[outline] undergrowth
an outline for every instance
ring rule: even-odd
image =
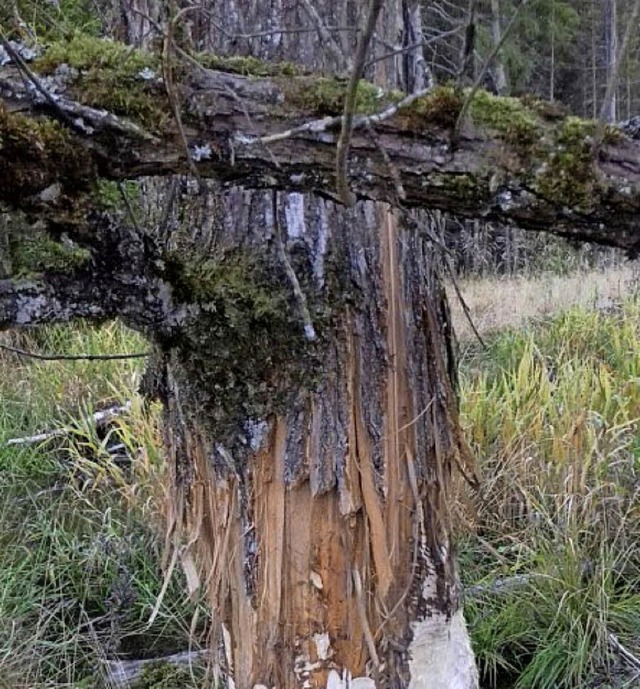
[[[207,615],[203,607],[186,599],[186,587],[177,567],[159,604],[165,577],[162,560],[162,493],[160,443],[157,427],[158,410],[146,408],[135,394],[141,361],[49,362],[26,360],[4,351],[0,359],[0,670],[0,681],[13,689],[48,687],[95,689],[108,686],[106,660],[156,658],[206,644]],[[123,328],[113,325],[97,330],[82,326],[48,328],[25,335],[3,336],[2,342],[38,351],[68,354],[144,351],[145,343]],[[89,418],[93,411],[130,401],[130,412],[114,420],[106,431],[99,432]],[[65,427],[68,433],[39,444],[27,443],[7,446],[7,441],[47,429]],[[116,443],[122,447],[116,456],[107,449]],[[152,624],[148,622],[156,605],[158,609]]]
[[[468,353],[462,373],[462,411],[467,434],[481,459],[483,484],[474,509],[475,534],[462,538],[461,567],[467,590],[466,610],[477,656],[486,685],[493,687],[506,680],[517,689],[556,689],[601,686],[633,686],[624,671],[619,644],[638,657],[640,641],[640,304],[633,300],[606,313],[575,309],[525,330],[507,330],[493,337],[486,352]]]
[[[535,689],[630,686],[617,644],[640,655],[640,303],[630,301],[606,313],[575,309],[526,329],[506,330],[492,337],[487,351],[466,351],[461,374],[462,414],[468,437],[482,460],[483,483],[472,513],[474,529],[461,538],[460,558],[466,593],[466,612],[485,686]],[[147,409],[135,395],[141,361],[61,362],[28,361],[3,352],[0,365],[0,686],[98,688],[106,686],[104,661],[118,657],[157,657],[206,644],[207,615],[203,607],[184,598],[185,585],[176,567],[152,625],[148,624],[164,582],[160,537],[162,490],[157,410]],[[45,352],[76,353],[139,351],[146,345],[125,329],[113,325],[96,331],[84,326],[45,329],[25,335],[2,336],[9,344]],[[107,435],[99,435],[88,419],[90,411],[131,400],[131,413],[118,418]],[[72,432],[41,445],[6,446],[6,440],[63,425]],[[203,687],[195,673],[181,671],[180,680],[153,670],[149,686]],[[115,434],[131,461],[121,465],[106,449]]]

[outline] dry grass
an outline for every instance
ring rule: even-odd
[[[503,686],[506,678],[515,689],[583,689],[587,687],[638,687],[633,671],[611,644],[615,637],[636,657],[640,657],[640,390],[640,301],[632,298],[597,310],[576,306],[526,328],[508,328],[487,337],[487,351],[469,341],[461,368],[461,412],[466,434],[479,459],[483,481],[476,498],[475,533],[460,542],[461,572],[467,586],[477,594],[468,598],[466,608],[478,661],[487,687]]]
[[[459,286],[476,327],[481,334],[496,332],[509,327],[521,327],[535,318],[548,316],[565,311],[575,306],[594,307],[599,310],[607,307],[629,295],[638,288],[640,266],[636,263],[613,269],[573,274],[569,276],[544,275],[537,278],[473,279],[459,282]],[[450,284],[448,289],[456,332],[461,342],[470,341],[474,336],[471,327],[453,288]]]

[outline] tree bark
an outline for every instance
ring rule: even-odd
[[[601,112],[601,116],[608,122],[615,122],[617,118],[617,76],[619,67],[617,63],[618,59],[618,41],[617,0],[605,0],[604,5],[604,44],[607,81],[608,85],[611,81],[614,85],[608,100],[605,96]]]
[[[239,687],[390,687],[474,689],[478,680],[460,605],[451,532],[451,483],[459,466],[471,474],[471,460],[459,428],[454,388],[450,324],[444,293],[435,274],[431,239],[434,216],[407,215],[405,223],[389,205],[363,201],[346,210],[329,199],[279,191],[228,191],[220,200],[222,211],[209,243],[219,266],[240,259],[243,266],[260,266],[245,293],[267,281],[269,294],[284,294],[287,317],[275,325],[262,323],[250,298],[230,324],[216,308],[184,323],[177,342],[162,349],[160,394],[167,408],[166,438],[173,491],[168,530],[193,586],[204,585],[215,616],[212,643],[222,671]],[[286,6],[245,0],[230,6],[213,2],[208,9],[214,17],[224,5],[227,18],[235,11],[248,22],[224,27],[228,33],[250,33],[273,26],[299,25],[304,18]],[[322,69],[325,58],[315,39],[284,34],[256,51],[260,57],[301,58]],[[366,7],[337,0],[316,7],[324,25],[358,24]],[[387,3],[376,54],[402,41],[402,4]],[[402,55],[376,63],[372,78],[391,87],[402,86]],[[218,31],[196,38],[221,53],[230,48]],[[180,251],[203,260],[202,238],[192,239]],[[290,142],[267,155],[294,161],[298,156]],[[301,316],[301,299],[311,319],[312,332]]]
[[[499,0],[491,0],[491,9],[492,17],[491,21],[492,29],[492,39],[495,47],[500,43],[502,36],[500,2]],[[502,59],[498,56],[494,62],[495,80],[495,86],[497,93],[501,95],[505,93],[508,88],[508,84],[505,67]],[[552,93],[549,100],[553,101],[553,95]],[[553,36],[552,38],[552,48],[553,46]]]
[[[339,84],[311,76],[260,79],[190,66],[181,86],[182,122],[189,155],[171,117],[162,108],[163,126],[150,135],[140,124],[70,99],[74,88],[82,92],[82,74],[72,87],[53,76],[57,98],[55,108],[18,75],[15,66],[0,67],[0,134],[7,142],[0,150],[0,201],[61,223],[83,221],[72,200],[87,194],[98,178],[119,179],[190,172],[194,163],[201,177],[215,177],[225,184],[321,194],[334,199],[335,181],[335,147],[341,100]],[[511,99],[494,99],[486,94],[455,147],[451,141],[451,129],[461,106],[453,90],[438,90],[386,120],[354,131],[349,169],[349,186],[358,198],[379,200],[407,206],[435,209],[542,230],[637,251],[640,244],[640,143],[612,130],[595,157],[589,149],[594,126],[546,110],[543,103],[529,107]],[[333,89],[333,115],[323,99],[299,102],[294,95],[319,89]],[[168,112],[164,85],[145,85],[141,78],[140,89],[150,88],[149,96]],[[70,121],[76,130],[42,129],[41,115]],[[375,65],[385,79],[394,72],[384,60]]]
[[[221,379],[231,365],[201,348],[198,333],[210,329],[205,315],[183,330],[181,346],[165,352],[164,395],[168,410],[167,439],[174,491],[169,518],[183,561],[194,585],[203,584],[221,627],[214,629],[215,647],[224,647],[223,665],[238,687],[347,687],[347,678],[359,678],[359,686],[393,686],[467,689],[476,686],[476,673],[460,607],[451,534],[452,476],[461,469],[472,476],[472,463],[460,431],[451,376],[450,324],[442,291],[433,272],[431,228],[404,227],[391,210],[365,202],[352,211],[338,211],[333,203],[293,195],[280,199],[279,213],[288,252],[319,306],[311,309],[319,336],[311,355],[304,349],[293,371],[290,362],[275,362],[265,401],[248,388],[266,384],[251,372],[265,369],[255,331],[255,355],[244,349],[233,363],[244,409],[224,410],[230,392]],[[259,256],[274,256],[264,229],[273,225],[266,203],[262,223],[239,221],[237,209],[261,202],[246,192],[235,192],[225,200],[229,211],[222,240],[231,252],[243,245]],[[304,337],[300,321],[286,337],[293,349]],[[334,312],[327,326],[319,314],[326,308]],[[268,351],[276,352],[280,346],[275,334]],[[323,374],[308,378],[315,368]]]

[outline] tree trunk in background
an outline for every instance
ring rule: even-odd
[[[494,46],[499,44],[502,37],[500,5],[499,0],[491,0],[492,24],[492,38]],[[494,62],[495,84],[496,93],[504,95],[508,88],[508,84],[505,67],[501,59],[498,56]]]
[[[604,5],[605,56],[607,75],[607,83],[615,77],[617,67],[616,63],[618,58],[617,17],[617,0],[605,0]],[[604,118],[608,122],[617,122],[617,88],[614,88],[610,99],[603,106],[607,109],[603,111]]]
[[[551,0],[550,39],[550,66],[549,89],[549,101],[554,103],[555,97],[556,64],[556,50],[555,27],[556,17],[554,0]]]
[[[415,214],[408,228],[389,206],[367,202],[348,210],[316,197],[253,192],[235,190],[198,197],[166,243],[181,272],[215,261],[214,274],[223,281],[228,301],[217,309],[193,308],[199,313],[174,341],[160,343],[156,391],[166,403],[166,438],[170,468],[169,535],[193,588],[203,585],[215,616],[211,639],[220,669],[239,689],[313,687],[410,687],[414,689],[474,689],[478,677],[461,609],[451,534],[452,482],[455,472],[471,463],[458,423],[450,318],[429,238],[435,217]],[[353,55],[357,27],[363,26],[367,3],[335,0],[314,4],[276,0],[209,0],[206,13],[189,15],[190,36],[199,50],[301,62],[316,70],[345,70],[339,54]],[[371,58],[421,40],[419,2],[392,0],[385,4]],[[430,79],[419,48],[377,62],[368,76],[386,87],[414,90]],[[284,326],[273,328],[256,311],[266,298],[261,281],[265,280],[286,298],[278,302]],[[332,50],[319,38],[325,29],[301,32],[277,30],[316,27],[317,12],[336,40]],[[312,338],[301,317],[301,286],[318,338]],[[195,286],[213,278],[200,271]]]

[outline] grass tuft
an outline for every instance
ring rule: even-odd
[[[527,329],[503,331],[492,338],[488,351],[468,357],[462,376],[463,417],[468,436],[482,460],[483,486],[476,504],[476,535],[463,539],[461,571],[471,592],[466,609],[478,659],[488,686],[498,686],[498,679],[510,676],[516,689],[585,688],[596,677],[611,678],[620,659],[612,646],[611,633],[636,656],[640,653],[640,457],[640,303],[633,299],[605,313],[576,308]]]
[[[135,394],[141,365],[140,361],[46,362],[21,359],[5,352],[0,359],[0,549],[0,680],[13,688],[51,686],[107,688],[105,659],[156,658],[206,644],[207,612],[201,604],[186,599],[186,585],[176,568],[153,624],[148,624],[164,582],[161,545],[163,486],[157,409],[146,408]],[[70,354],[136,351],[146,348],[139,338],[116,324],[96,330],[83,326],[47,328],[32,333],[2,337],[31,350]],[[88,419],[93,410],[131,400],[131,410],[100,433]],[[68,434],[39,445],[5,445],[9,439],[60,426],[70,429]],[[107,450],[115,444],[123,446],[117,455]]]

